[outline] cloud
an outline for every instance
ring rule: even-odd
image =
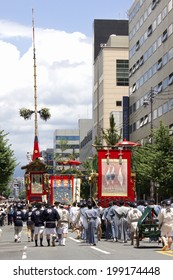
[[[72,128],[78,128],[78,118],[91,118],[92,90],[92,46],[91,39],[79,32],[70,33],[53,29],[40,29],[35,28],[36,77],[37,93],[37,104],[38,110],[44,107],[50,108],[51,119],[45,122],[38,118],[39,144],[41,150],[49,148],[53,148],[53,136],[55,129],[63,128],[67,129]],[[9,142],[12,146],[16,158],[19,163],[16,173],[17,175],[21,167],[27,163],[26,153],[33,151],[34,131],[34,114],[31,119],[26,121],[19,116],[19,109],[24,107],[33,110],[34,108],[34,66],[32,40],[32,29],[13,22],[0,21],[0,71],[1,75],[0,88],[0,119],[1,117],[0,129],[5,131],[8,135]]]

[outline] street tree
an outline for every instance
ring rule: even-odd
[[[164,123],[160,123],[159,129],[153,131],[153,135],[152,144],[147,143],[141,147],[133,149],[133,156],[132,158],[133,168],[136,173],[136,183],[137,191],[139,195],[145,193],[148,197],[150,194],[151,181],[156,188],[158,193],[161,198],[165,198],[173,196],[173,187],[172,189],[173,183],[173,138],[169,134],[169,129],[162,124]]]
[[[0,195],[5,194],[8,188],[8,185],[11,179],[14,172],[16,165],[17,167],[16,161],[13,150],[12,151],[11,146],[8,142],[7,135],[9,134],[4,133],[4,130],[1,130],[0,133]]]

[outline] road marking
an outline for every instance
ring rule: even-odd
[[[27,252],[27,246],[24,246],[22,257],[22,259],[27,259],[27,255],[26,250]]]
[[[91,248],[102,253],[106,254],[110,254],[110,252],[105,251],[95,247],[91,247],[90,245],[90,249]]]
[[[76,242],[81,243],[81,241],[72,237],[67,237],[70,239]]]
[[[173,257],[173,251],[169,250],[171,251],[155,251],[158,253],[172,257]]]
[[[110,252],[105,251],[95,247],[91,246],[89,247],[91,248],[102,253],[106,254],[110,254]],[[72,237],[70,237],[68,238],[76,242],[81,243],[83,243],[81,241]],[[86,242],[86,244],[87,244],[87,243]],[[89,244],[88,243],[88,245],[89,245]]]

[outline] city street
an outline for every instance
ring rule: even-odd
[[[55,247],[47,247],[47,242],[44,236],[44,247],[35,247],[34,242],[27,242],[26,226],[23,227],[22,242],[20,243],[14,243],[14,231],[13,226],[6,226],[1,227],[2,231],[0,239],[0,260],[172,260],[173,256],[173,251],[165,252],[161,252],[161,245],[156,242],[151,243],[146,239],[141,241],[139,249],[130,245],[130,240],[126,243],[107,241],[103,239],[97,243],[97,246],[91,246],[85,243],[80,240],[76,239],[76,235],[70,231],[66,242],[66,246],[58,246],[57,242]]]

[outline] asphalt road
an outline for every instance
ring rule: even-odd
[[[106,241],[103,239],[97,243],[97,246],[91,246],[77,239],[75,233],[69,232],[68,237],[66,242],[66,246],[58,246],[57,242],[55,247],[47,247],[47,243],[45,237],[43,243],[45,247],[35,247],[34,242],[28,242],[27,237],[26,226],[23,227],[22,239],[22,243],[14,243],[14,231],[13,226],[6,226],[8,225],[1,227],[2,231],[0,238],[0,260],[173,260],[173,251],[165,252],[161,251],[161,245],[156,242],[149,243],[148,239],[140,241],[140,247],[138,248],[130,245],[130,241],[127,243],[108,241]]]

